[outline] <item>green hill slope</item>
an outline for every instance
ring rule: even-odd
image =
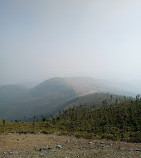
[[[89,137],[87,138],[95,137],[117,139],[123,139],[128,141],[141,142],[141,98],[137,96],[136,100],[125,99],[124,101],[120,101],[116,100],[116,102],[112,104],[108,105],[104,105],[99,107],[93,108],[95,107],[89,107],[91,108],[81,106],[72,108],[62,111],[58,117],[55,117],[51,120],[54,127],[54,128],[58,128],[60,130],[67,131],[68,133],[72,133],[78,136]]]
[[[124,100],[120,100],[117,98],[114,103],[110,104],[105,104],[105,103],[101,106],[96,106],[98,107],[93,106],[87,107],[89,106],[77,106],[68,108],[59,112],[58,116],[54,116],[48,120],[43,116],[42,122],[37,121],[37,116],[30,122],[17,122],[19,121],[12,122],[4,121],[0,121],[0,133],[9,132],[28,133],[26,132],[33,133],[41,132],[44,133],[54,133],[59,134],[74,135],[78,137],[93,138],[106,138],[116,140],[121,139],[119,140],[124,140],[130,142],[137,142],[135,143],[141,142],[141,116],[140,118],[141,110],[141,97],[137,96],[136,99],[124,98]]]

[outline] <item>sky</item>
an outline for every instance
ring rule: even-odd
[[[0,0],[0,84],[6,84],[35,81],[42,81],[52,77],[85,76],[98,78],[131,82],[135,84],[141,82],[141,0],[71,0]]]

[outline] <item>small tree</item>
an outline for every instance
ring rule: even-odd
[[[41,121],[44,122],[46,121],[46,117],[45,116],[41,116]]]
[[[5,126],[5,120],[2,120],[3,126]]]
[[[35,126],[36,116],[34,114],[33,119],[32,126],[34,127]]]

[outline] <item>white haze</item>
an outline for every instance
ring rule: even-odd
[[[122,85],[126,83],[123,87],[129,85],[130,89],[140,93],[141,85],[141,22],[140,18],[141,12],[141,0],[135,0],[73,0],[26,0],[22,1],[16,0],[0,0],[0,79],[0,84],[6,84],[28,82],[34,81],[35,82],[39,82],[52,77],[85,76],[115,81]]]

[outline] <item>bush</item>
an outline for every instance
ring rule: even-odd
[[[129,138],[128,142],[141,143],[141,132],[137,132],[135,133],[130,135],[130,138]]]

